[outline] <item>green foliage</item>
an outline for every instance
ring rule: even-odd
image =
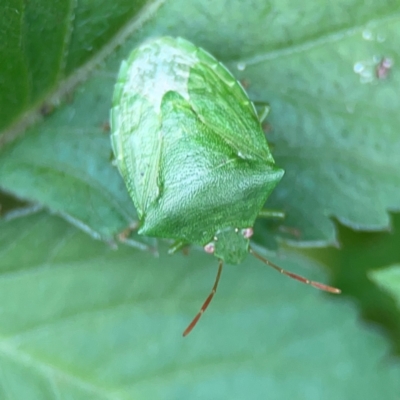
[[[0,32],[2,43],[0,50],[0,57],[3,61],[0,65],[1,86],[0,97],[0,129],[6,128],[8,124],[14,122],[18,115],[39,103],[52,91],[59,82],[77,73],[82,66],[93,59],[110,41],[123,25],[131,23],[145,3],[145,0],[117,0],[110,3],[99,1],[95,3],[73,2],[58,0],[47,2],[36,0],[26,2],[10,0],[3,0],[0,18]]]
[[[274,156],[278,165],[288,172],[272,196],[269,206],[287,211],[286,227],[297,229],[298,240],[322,244],[335,242],[334,226],[328,217],[333,216],[355,228],[382,229],[389,225],[386,208],[397,208],[400,201],[400,187],[397,183],[400,144],[397,138],[399,101],[396,89],[398,77],[395,66],[388,80],[379,80],[374,76],[375,56],[385,56],[396,60],[398,36],[396,9],[389,1],[373,4],[368,11],[363,9],[363,1],[353,1],[351,5],[326,3],[323,14],[319,3],[309,2],[301,12],[279,2],[273,6],[262,1],[255,2],[250,8],[240,1],[230,3],[228,13],[224,8],[224,2],[212,3],[206,13],[207,3],[175,0],[163,5],[157,13],[147,15],[150,20],[138,33],[127,36],[119,48],[96,69],[88,80],[75,91],[72,103],[67,103],[29,133],[36,134],[36,145],[33,136],[27,144],[22,140],[4,151],[0,168],[0,186],[22,197],[38,201],[81,222],[94,232],[117,234],[121,223],[108,217],[116,206],[110,201],[102,205],[98,219],[82,217],[79,212],[70,209],[64,200],[69,190],[69,197],[80,196],[74,185],[65,185],[59,193],[60,178],[50,157],[55,136],[64,132],[63,151],[74,151],[80,144],[82,136],[95,135],[104,146],[108,146],[106,135],[101,135],[102,127],[107,120],[111,101],[110,96],[120,61],[141,41],[150,36],[165,34],[185,37],[212,53],[248,85],[248,92],[253,99],[268,101],[272,108],[268,137],[275,145]],[[94,164],[103,166],[96,173],[98,184],[88,176],[93,192],[107,192],[111,182],[109,168],[104,163],[104,155],[93,152],[84,156]],[[24,180],[9,179],[9,172],[27,168],[32,180],[43,177],[39,164],[52,164],[46,168],[45,188],[38,193]],[[78,155],[76,160],[70,160],[71,166],[65,164],[65,173],[79,177],[88,175]],[[364,66],[364,75],[353,71],[358,65]],[[122,202],[125,195],[117,193],[112,199]],[[293,240],[293,236],[279,230],[277,234]],[[348,20],[348,10],[353,10],[356,20]],[[40,152],[36,151],[43,141],[48,145]],[[78,81],[82,72],[78,69],[74,78]]]
[[[329,267],[332,277],[332,284],[341,288],[343,292],[342,296],[348,296],[354,300],[360,305],[363,317],[370,321],[378,323],[385,328],[385,332],[391,339],[396,353],[400,355],[400,326],[399,309],[390,293],[379,285],[373,284],[376,280],[372,278],[376,272],[379,276],[382,266],[393,265],[400,261],[400,214],[395,214],[392,219],[392,230],[388,232],[356,232],[338,224],[338,239],[340,243],[340,248],[327,248],[302,250],[308,255],[316,258]]]
[[[345,301],[325,295],[284,277],[248,258],[241,266],[226,268],[212,310],[204,315],[201,325],[186,339],[181,338],[182,329],[191,318],[200,298],[208,291],[216,269],[214,257],[194,249],[187,255],[164,256],[156,260],[149,253],[122,246],[117,251],[89,237],[60,219],[42,212],[2,222],[0,226],[0,254],[1,258],[0,295],[3,322],[0,328],[0,364],[2,368],[1,398],[42,399],[66,398],[79,399],[195,399],[212,398],[223,399],[264,398],[265,393],[273,393],[273,399],[302,399],[312,397],[328,399],[351,399],[355,398],[395,400],[400,389],[400,366],[383,359],[387,351],[387,343],[377,333],[369,332],[359,323],[353,306]],[[285,259],[271,258],[287,268],[295,269],[314,278],[324,279],[317,265],[297,254],[286,253]]]
[[[400,310],[400,265],[392,265],[392,266],[379,270],[371,272],[370,278],[374,281],[391,295],[395,300]]]
[[[357,230],[382,230],[390,228],[389,212],[400,209],[400,113],[399,80],[400,4],[394,0],[367,2],[356,0],[287,2],[275,0],[235,1],[188,0],[62,2],[4,0],[0,20],[0,187],[1,216],[0,225],[0,399],[157,399],[205,398],[296,399],[398,399],[400,376],[399,363],[386,357],[390,344],[360,318],[345,293],[356,296],[364,313],[374,307],[387,317],[386,326],[398,333],[400,317],[394,302],[394,278],[370,270],[400,264],[396,235],[379,235],[380,247],[371,245],[364,234],[342,235],[350,229],[340,228],[344,249],[330,252],[334,283],[344,290],[344,296],[334,299],[282,276],[248,258],[242,266],[225,269],[212,306],[192,335],[183,340],[180,334],[212,287],[216,266],[213,257],[191,248],[188,255],[166,256],[166,245],[160,244],[160,259],[147,251],[155,243],[134,233],[129,243],[137,248],[113,245],[117,235],[138,218],[117,170],[110,163],[109,110],[119,65],[138,44],[152,36],[182,36],[216,56],[242,82],[251,98],[272,105],[265,131],[277,164],[287,172],[267,203],[268,208],[283,209],[288,217],[282,222],[260,221],[255,229],[257,242],[273,247],[284,242],[323,246],[339,242],[331,216]],[[279,265],[321,281],[320,264],[282,247],[278,256],[270,255]],[[46,210],[32,214],[21,208],[20,201],[36,204]],[[392,61],[385,78],[377,72],[383,58]],[[366,278],[367,272],[392,291],[385,292]]]

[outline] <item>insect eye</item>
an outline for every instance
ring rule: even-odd
[[[212,242],[208,243],[208,244],[204,246],[204,249],[206,253],[213,254],[215,250],[215,244]]]
[[[243,234],[244,238],[248,238],[247,239],[251,237],[252,237],[253,233],[253,228],[247,228],[242,230],[242,236]]]

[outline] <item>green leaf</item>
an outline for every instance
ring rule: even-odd
[[[400,310],[400,264],[396,264],[391,266],[371,272],[369,275],[372,280],[379,286],[386,291],[395,299],[397,304]]]
[[[148,253],[125,247],[114,250],[101,242],[95,241],[62,220],[43,213],[0,221],[0,302],[1,306],[0,345],[0,363],[1,367],[0,394],[1,399],[125,399],[261,399],[267,397],[273,399],[375,399],[396,400],[400,389],[400,364],[384,358],[388,349],[383,337],[360,323],[353,306],[337,297],[327,295],[276,273],[249,256],[243,265],[237,267],[225,266],[217,295],[194,331],[185,339],[181,337],[182,330],[190,320],[209,291],[216,273],[216,263],[213,257],[191,248],[189,255],[166,256],[164,247],[158,259]],[[305,258],[292,253],[282,253],[280,259],[272,258],[283,266],[317,279],[324,279],[317,266]]]
[[[0,131],[16,120],[25,111],[34,111],[44,98],[56,89],[60,82],[64,82],[60,90],[65,92],[73,81],[78,81],[85,71],[77,70],[85,64],[93,64],[95,58],[99,53],[107,51],[106,47],[123,25],[133,24],[137,14],[143,7],[147,0],[118,0],[110,2],[100,1],[86,2],[57,0],[49,2],[34,0],[26,2],[19,0],[4,0],[0,20],[0,57],[3,61],[0,65]],[[53,107],[46,101],[39,111],[45,114]],[[68,83],[66,78],[72,78]]]
[[[0,217],[9,212],[12,210],[22,208],[26,208],[27,204],[19,201],[13,197],[7,194],[0,191]]]
[[[33,199],[45,205],[55,212],[62,214],[69,220],[94,236],[110,241],[116,233],[120,232],[137,218],[133,204],[118,173],[117,169],[111,166],[110,155],[110,146],[107,140],[103,140],[102,136],[83,128],[79,129],[70,125],[63,128],[59,126],[57,130],[45,131],[43,127],[28,135],[11,150],[10,164],[3,164],[3,168],[0,174],[10,192],[17,191],[18,197],[26,199]],[[108,139],[108,134],[103,134]]]
[[[112,92],[119,64],[140,41],[159,35],[182,36],[205,48],[226,64],[247,87],[252,99],[270,102],[272,113],[266,129],[278,165],[287,171],[268,203],[268,207],[283,209],[287,216],[283,224],[270,225],[268,233],[293,241],[323,245],[336,242],[332,216],[357,229],[385,229],[389,223],[387,209],[398,209],[400,204],[399,163],[400,143],[398,135],[400,101],[396,88],[400,83],[398,43],[400,39],[400,8],[397,2],[386,1],[366,3],[360,0],[329,2],[306,1],[296,6],[278,1],[256,0],[250,5],[242,1],[202,1],[170,0],[155,13],[146,13],[147,21],[138,33],[113,2],[106,11],[95,2],[88,6],[79,5],[79,27],[66,45],[73,58],[66,63],[68,72],[78,80],[80,70],[74,70],[79,64],[90,70],[92,51],[101,57],[104,47],[110,54],[116,43],[122,44],[75,93],[72,103],[64,105],[0,154],[0,187],[20,198],[38,202],[74,221],[99,237],[111,240],[134,215],[121,185],[106,156],[110,138],[101,130],[108,118]],[[383,56],[395,62],[386,79],[377,79],[376,69]],[[103,22],[106,26],[109,20],[115,24],[102,35],[99,27]],[[111,37],[117,23],[123,35]],[[11,103],[19,105],[22,94]],[[89,146],[84,152],[75,151],[81,147]]]
[[[380,270],[383,265],[395,265],[400,264],[400,250],[399,246],[400,236],[400,214],[392,214],[392,229],[387,232],[357,232],[336,223],[340,248],[303,249],[302,253],[312,257],[327,266],[331,273],[333,286],[341,288],[344,296],[348,296],[357,304],[364,319],[375,324],[379,324],[387,336],[391,340],[393,351],[396,355],[400,355],[400,313],[394,297],[390,297],[390,293],[376,285],[376,281],[370,278],[375,272]]]

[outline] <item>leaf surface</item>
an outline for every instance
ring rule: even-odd
[[[68,60],[63,63],[65,71],[78,79],[82,64],[88,70],[94,56],[101,58],[104,46],[110,55],[74,94],[70,100],[0,153],[0,187],[20,198],[38,202],[74,221],[96,236],[110,240],[135,218],[122,184],[106,157],[109,141],[106,131],[112,93],[119,64],[137,44],[149,37],[160,35],[183,36],[209,51],[230,68],[246,87],[252,99],[270,102],[272,114],[265,128],[278,166],[285,169],[286,175],[266,205],[284,210],[288,218],[281,224],[273,224],[266,233],[274,240],[280,236],[289,241],[321,245],[337,241],[330,217],[334,216],[355,229],[385,229],[389,223],[387,210],[399,209],[400,200],[399,165],[400,142],[398,133],[400,100],[396,88],[400,82],[399,63],[400,8],[396,1],[371,2],[367,8],[361,0],[316,3],[309,0],[296,7],[286,2],[254,0],[250,6],[244,2],[172,0],[160,7],[158,2],[141,20],[142,28],[139,32],[118,5],[77,6],[75,23],[82,21],[73,32],[68,43]],[[383,59],[390,61],[386,79],[378,79],[377,70]],[[115,34],[116,26],[125,33],[117,42]],[[6,53],[12,62],[18,63],[18,54]],[[135,3],[127,13],[132,16],[140,7]],[[39,77],[30,79],[38,86],[46,86]],[[22,103],[16,98],[9,104]],[[18,79],[12,75],[10,81]]]
[[[370,278],[376,283],[383,289],[389,293],[395,300],[400,310],[400,265],[397,264],[381,269],[370,272]]]
[[[289,399],[377,399],[396,400],[400,389],[400,365],[386,357],[388,346],[380,335],[360,323],[353,306],[337,297],[323,294],[307,286],[284,277],[249,257],[241,267],[225,266],[217,295],[194,331],[185,339],[180,335],[209,291],[216,273],[216,263],[213,257],[191,248],[189,255],[168,256],[163,248],[159,259],[143,251],[121,246],[118,251],[90,238],[61,219],[42,212],[2,221],[0,225],[0,298],[1,309],[0,340],[0,394],[2,399],[131,399],[244,399]],[[272,258],[283,266],[316,279],[325,279],[310,260],[292,253],[282,253],[279,259]]]

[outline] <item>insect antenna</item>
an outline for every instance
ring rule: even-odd
[[[212,289],[210,293],[206,299],[197,315],[195,317],[188,326],[183,333],[184,337],[188,335],[192,330],[195,326],[200,318],[207,308],[216,292],[220,278],[222,270],[223,265],[223,261],[219,259],[219,263],[217,275]]]
[[[314,287],[328,292],[337,294],[341,293],[341,290],[321,283],[313,281],[291,272],[287,271],[273,263],[259,254],[255,252],[252,248],[249,248],[249,252],[255,256],[256,258],[260,260],[267,265],[273,268],[282,274],[306,284],[310,285]]]

